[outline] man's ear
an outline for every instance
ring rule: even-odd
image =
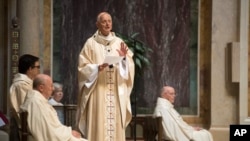
[[[41,93],[42,92],[44,88],[44,84],[40,84],[38,87],[38,89]]]

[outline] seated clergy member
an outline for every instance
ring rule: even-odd
[[[30,54],[25,54],[21,56],[20,57],[18,61],[18,73],[15,74],[13,79],[13,83],[12,83],[9,91],[10,109],[10,137],[10,141],[20,141],[19,128],[21,124],[19,119],[20,105],[23,104],[25,98],[28,90],[31,90],[34,77],[38,74],[40,73],[40,65],[39,58]]]
[[[213,141],[213,139],[210,133],[206,130],[199,127],[193,127],[189,125],[184,121],[180,115],[174,108],[173,104],[176,96],[174,87],[169,86],[164,86],[161,91],[161,95],[157,100],[157,104],[155,108],[154,115],[155,116],[160,116],[162,117],[163,131],[163,137],[165,140],[178,141]]]
[[[28,129],[30,130],[31,136],[29,136],[29,141],[86,141],[85,139],[81,138],[81,134],[80,133],[76,131],[71,129],[71,127],[64,126],[59,120],[56,112],[54,108],[48,103],[48,99],[51,95],[53,90],[53,85],[51,77],[47,75],[43,74],[38,74],[33,81],[33,90],[28,91],[24,102],[21,106],[21,111],[27,111],[28,113],[27,121],[28,125]]]

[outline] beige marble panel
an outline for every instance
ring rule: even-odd
[[[235,0],[228,0],[225,4],[225,0],[213,0],[212,8],[213,6],[212,15],[212,32],[211,37],[212,35],[211,46],[211,99],[212,103],[211,104],[211,126],[220,127],[226,127],[228,128],[230,124],[237,123],[237,116],[236,114],[238,109],[236,104],[239,91],[238,90],[238,85],[228,81],[227,77],[225,72],[227,71],[226,64],[226,49],[229,43],[239,40],[238,35],[238,11],[239,1]]]
[[[248,71],[248,38],[249,12],[249,1],[247,0],[241,0],[240,3],[240,48],[241,46],[240,55],[240,75],[239,100],[239,116],[240,124],[249,124],[250,122],[250,118],[248,114]]]
[[[200,36],[199,45],[199,85],[200,83],[199,89],[199,93],[200,93],[199,97],[200,101],[199,100],[200,105],[199,112],[199,117],[195,118],[184,119],[189,123],[199,124],[198,123],[206,124],[207,128],[209,128],[210,121],[209,116],[210,118],[210,82],[211,58],[211,47],[210,49],[211,43],[211,17],[212,3],[211,1],[201,0],[200,3],[200,11],[199,22],[200,27],[199,38]]]
[[[231,61],[232,65],[231,68],[228,69],[231,69],[232,73],[231,75],[232,79],[231,81],[234,82],[239,83],[240,71],[240,49],[239,42],[235,42],[231,44],[231,55],[232,63]]]
[[[248,30],[248,115],[250,118],[250,20],[247,22],[249,23]],[[250,18],[250,14],[249,15],[249,20]],[[249,2],[249,6],[250,8],[250,4]],[[248,12],[250,13],[250,11]]]

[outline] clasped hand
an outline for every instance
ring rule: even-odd
[[[81,138],[81,134],[77,131],[76,130],[72,130],[72,135],[77,138]]]

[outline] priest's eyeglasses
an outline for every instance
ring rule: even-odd
[[[33,68],[37,68],[40,69],[40,65],[36,66],[31,67]]]

